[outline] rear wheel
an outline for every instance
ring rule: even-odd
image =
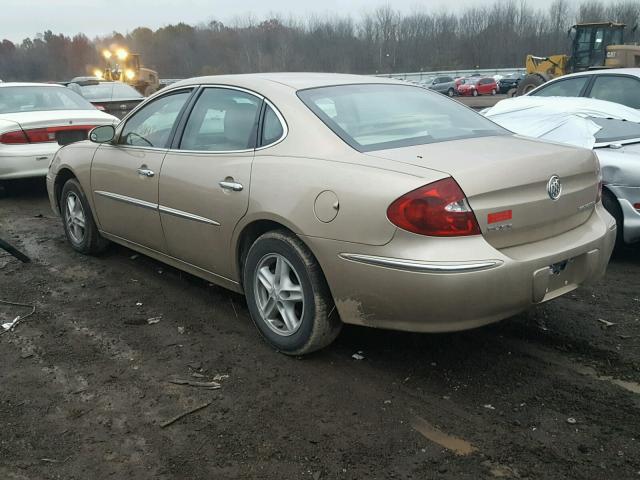
[[[243,269],[243,284],[251,317],[263,337],[278,350],[289,355],[297,355],[306,354],[325,347],[333,341],[340,331],[342,324],[337,315],[328,286],[318,263],[306,247],[298,238],[286,231],[272,231],[260,236],[250,248]]]
[[[108,246],[108,241],[101,236],[96,225],[88,202],[78,181],[72,178],[65,183],[62,190],[60,200],[60,211],[66,236],[72,247],[77,251],[84,254],[94,254],[102,252]]]
[[[472,93],[473,96],[476,97],[478,96],[478,91],[474,89]]]
[[[496,90],[494,89],[492,89],[491,93],[492,97],[494,95],[496,95]]]
[[[453,97],[455,92],[453,88],[451,88],[447,91],[447,95],[450,97]]]
[[[602,199],[603,205],[608,212],[613,216],[616,222],[616,246],[620,246],[624,244],[623,231],[623,226],[624,226],[622,210],[618,201],[616,197],[611,193],[607,190],[603,191]]]
[[[517,92],[517,96],[525,95],[531,91],[546,82],[540,75],[534,74],[529,74],[523,79],[518,83]]]

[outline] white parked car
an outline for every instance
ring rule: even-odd
[[[50,84],[5,82],[0,84],[0,181],[34,177],[45,177],[51,160],[60,146],[87,138],[88,131],[98,125],[117,124],[119,119],[96,109],[93,105],[76,93],[61,85]]]
[[[621,104],[588,98],[522,96],[505,100],[482,112],[485,116],[507,129],[519,134],[590,149],[596,152],[600,163],[603,187],[602,201],[605,208],[617,221],[617,244],[640,242],[640,111]]]

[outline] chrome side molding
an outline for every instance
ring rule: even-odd
[[[188,212],[183,211],[160,205],[158,210],[162,213],[164,213],[178,217],[198,222],[212,225],[216,226],[220,226],[220,223],[211,219],[193,214]]]
[[[490,260],[477,262],[463,263],[445,263],[423,262],[419,261],[367,255],[347,253],[340,253],[340,257],[347,260],[365,264],[415,272],[420,273],[457,273],[470,272],[488,269],[496,267],[503,263],[499,260]]]

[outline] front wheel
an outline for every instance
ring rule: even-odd
[[[479,96],[478,95],[478,91],[477,90],[473,90],[472,96],[473,95],[475,97]]]
[[[65,233],[68,240],[72,247],[77,251],[84,254],[94,254],[99,253],[107,247],[108,241],[101,236],[96,225],[88,202],[79,183],[76,179],[70,179],[64,184],[60,199],[60,210]]]
[[[496,94],[496,90],[494,89],[492,89],[491,94],[493,96],[497,95]]]
[[[297,355],[306,354],[325,347],[333,341],[340,331],[342,324],[337,315],[328,286],[318,263],[302,242],[295,236],[285,231],[274,231],[266,233],[257,239],[249,250],[243,268],[243,285],[252,320],[264,338],[276,349],[288,355]]]
[[[451,88],[447,91],[447,95],[450,97],[453,97],[455,92],[453,88]]]
[[[614,218],[616,222],[616,246],[622,246],[624,243],[624,239],[623,226],[624,228],[623,214],[619,202],[616,197],[607,190],[603,192],[602,201],[604,207]]]

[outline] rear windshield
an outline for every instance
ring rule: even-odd
[[[83,97],[89,100],[101,100],[105,101],[112,100],[128,100],[132,99],[143,98],[139,92],[129,85],[121,83],[98,83],[100,84],[88,85],[80,85],[80,91]]]
[[[602,127],[595,135],[595,139],[596,143],[608,143],[640,139],[640,124],[633,122],[615,119],[595,118],[591,117],[590,119]]]
[[[96,109],[89,102],[76,93],[64,87],[32,86],[14,86],[10,87],[0,87],[0,114],[10,113],[40,111],[67,110],[91,110]]]
[[[358,84],[307,89],[297,92],[300,99],[332,130],[343,140],[358,151],[372,151],[460,139],[496,135],[505,135],[509,132],[457,102],[423,88],[406,85]]]

